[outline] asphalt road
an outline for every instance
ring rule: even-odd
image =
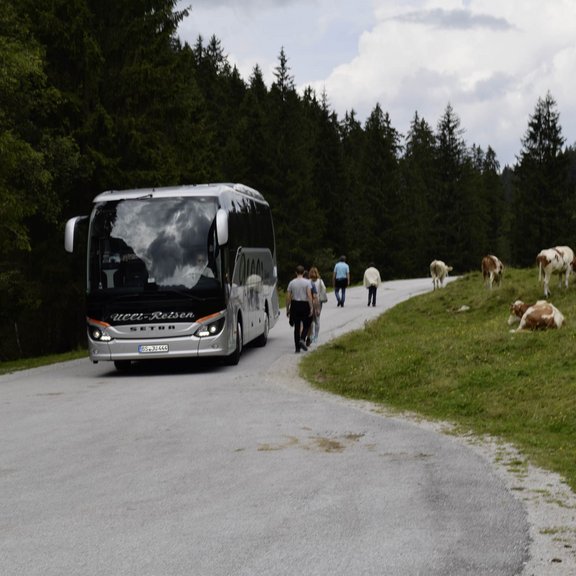
[[[283,314],[264,349],[247,349],[238,366],[229,367],[192,363],[150,366],[130,374],[118,374],[109,363],[93,365],[86,359],[0,377],[0,574],[4,576],[314,576],[397,576],[519,575],[529,554],[530,538],[526,510],[485,459],[453,438],[311,389],[297,378],[297,362],[288,322]],[[430,279],[389,282],[379,291],[377,308],[367,308],[364,288],[350,289],[345,308],[336,308],[333,295],[323,311],[320,343],[357,327],[409,296],[432,289]]]

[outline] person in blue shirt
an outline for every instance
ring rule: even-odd
[[[344,307],[346,293],[346,289],[350,284],[350,271],[349,266],[346,261],[346,256],[342,255],[334,267],[333,276],[333,283],[335,294],[337,301],[337,306]]]

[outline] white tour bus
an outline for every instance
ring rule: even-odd
[[[96,196],[89,221],[87,259],[87,323],[89,352],[92,362],[113,361],[118,370],[127,369],[132,362],[145,359],[196,357],[223,357],[228,364],[237,364],[244,346],[251,342],[262,347],[266,344],[269,330],[279,317],[275,239],[270,207],[259,192],[244,185],[223,183],[105,192]],[[73,253],[75,226],[87,216],[69,219],[65,232],[65,249]]]

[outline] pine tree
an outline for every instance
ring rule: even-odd
[[[366,121],[364,128],[365,133],[362,186],[363,199],[358,205],[362,207],[364,224],[362,229],[357,231],[356,246],[361,247],[360,262],[365,267],[371,261],[377,261],[382,275],[390,277],[393,267],[393,252],[394,240],[392,235],[400,185],[399,156],[401,151],[400,134],[392,125],[389,114],[383,112],[379,104],[377,104]]]
[[[120,188],[177,183],[181,176],[174,140],[179,140],[180,127],[190,116],[183,104],[189,104],[189,85],[178,69],[178,57],[181,47],[176,35],[178,24],[187,12],[174,12],[176,0],[149,0],[143,3],[138,0],[126,0],[122,2],[111,0],[87,0],[92,14],[93,34],[99,46],[103,64],[99,85],[100,105],[104,112],[101,132],[91,131],[92,147],[106,156],[101,163],[103,173],[100,185]]]
[[[313,192],[314,159],[313,154],[316,136],[313,124],[305,114],[306,109],[297,93],[286,55],[282,48],[279,57],[279,63],[274,72],[275,80],[270,89],[270,122],[269,127],[274,147],[272,166],[274,174],[271,178],[272,197],[274,201],[272,208],[275,219],[278,244],[279,266],[283,279],[288,279],[299,262],[308,265],[313,248],[318,245],[322,235],[322,228],[317,225],[318,206],[317,199]]]
[[[435,237],[433,228],[434,216],[432,209],[432,200],[434,192],[437,187],[435,157],[435,135],[430,125],[416,112],[412,120],[406,138],[405,153],[401,162],[401,181],[398,202],[398,214],[394,228],[394,233],[397,250],[395,273],[400,275],[415,276],[428,274],[428,266],[438,252],[433,242]]]
[[[22,356],[31,350],[29,343],[31,333],[22,321],[22,316],[37,313],[42,303],[42,262],[36,249],[35,236],[40,228],[47,233],[42,240],[45,245],[55,236],[61,204],[52,187],[53,180],[60,173],[50,171],[49,156],[56,153],[60,143],[52,137],[44,108],[51,109],[60,95],[49,85],[42,47],[27,27],[20,6],[5,1],[0,12],[0,57],[2,61],[0,77],[0,342],[0,360]]]
[[[522,148],[515,174],[515,183],[514,257],[517,264],[524,265],[532,264],[536,255],[541,249],[566,244],[574,237],[572,223],[566,219],[565,215],[570,213],[573,201],[567,186],[567,157],[563,150],[565,140],[562,134],[556,102],[549,92],[546,97],[538,99],[534,113],[530,116],[526,133],[522,141]]]
[[[339,252],[342,239],[342,226],[331,226],[329,222],[339,222],[342,217],[342,208],[347,200],[348,190],[343,184],[343,163],[342,144],[340,136],[340,129],[337,116],[331,109],[327,94],[324,90],[321,95],[319,103],[314,99],[310,101],[311,114],[316,127],[316,136],[315,145],[312,151],[314,163],[312,189],[317,201],[317,213],[316,225],[320,227],[322,234],[321,238],[313,249],[311,261],[320,269],[322,275],[331,274],[337,252]]]
[[[439,120],[436,135],[437,146],[436,151],[436,163],[438,176],[436,193],[433,199],[434,215],[434,229],[437,235],[434,243],[438,251],[436,258],[442,259],[457,269],[466,269],[472,262],[471,248],[468,235],[470,228],[470,209],[466,179],[467,173],[467,151],[459,118],[450,104],[448,104],[443,115]]]
[[[269,184],[271,139],[268,128],[268,91],[263,79],[261,69],[256,64],[251,75],[239,108],[235,111],[238,118],[234,138],[237,144],[232,163],[226,170],[232,180],[241,182],[262,191],[270,202],[268,191]]]
[[[364,217],[369,211],[365,201],[363,177],[363,165],[366,148],[365,144],[366,136],[361,124],[357,119],[355,111],[345,112],[344,120],[340,122],[340,131],[342,146],[342,203],[331,205],[329,221],[330,235],[332,241],[332,245],[337,255],[346,254],[351,262],[359,261],[360,255],[358,247],[358,235],[365,227]]]
[[[489,146],[484,156],[481,168],[482,183],[487,205],[487,225],[488,229],[487,244],[483,252],[496,254],[504,262],[511,262],[510,239],[510,207],[506,199],[506,191],[495,151]]]

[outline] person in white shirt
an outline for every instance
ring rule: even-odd
[[[296,266],[296,278],[293,278],[288,285],[286,293],[286,311],[290,324],[294,329],[294,336],[295,352],[298,353],[302,350],[306,351],[307,347],[305,341],[313,316],[313,302],[310,279],[304,278],[305,268],[301,265]]]
[[[368,290],[368,306],[373,305],[371,306],[376,306],[376,298],[377,290],[381,283],[381,277],[379,272],[374,263],[370,263],[369,267],[365,270],[364,275],[363,284]]]

